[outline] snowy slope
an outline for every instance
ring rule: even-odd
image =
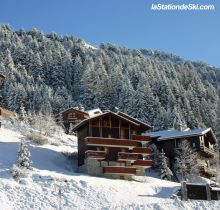
[[[62,201],[62,209],[111,209],[156,209],[160,210],[171,209],[220,209],[220,202],[194,201],[183,202],[179,200],[168,199],[178,188],[180,184],[149,177],[144,178],[144,183],[137,181],[131,181],[107,179],[103,178],[92,177],[74,172],[77,164],[67,159],[61,152],[67,152],[76,151],[76,137],[65,135],[61,137],[63,143],[59,146],[49,145],[42,146],[30,145],[34,170],[28,178],[16,180],[12,178],[8,170],[16,160],[16,154],[19,142],[22,137],[20,133],[2,127],[0,131],[0,210],[42,209],[43,210],[58,209],[59,204],[58,193],[59,185],[64,186],[60,189],[66,188],[62,192],[61,203]]]
[[[83,40],[82,43],[86,48],[89,48],[94,50],[99,49],[87,43]]]

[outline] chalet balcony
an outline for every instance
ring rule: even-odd
[[[200,146],[200,151],[203,156],[208,157],[213,157],[214,155],[214,150],[209,148],[205,146]]]
[[[144,155],[150,155],[151,154],[153,150],[150,148],[148,148],[144,147],[146,148],[142,147],[137,147],[133,148],[132,152],[135,153],[141,154]]]
[[[114,166],[107,166],[103,167],[103,173],[106,174],[111,174],[126,175],[135,175],[136,173],[136,168],[134,167],[130,167]]]
[[[77,120],[77,118],[75,117],[68,117],[68,120]]]
[[[215,169],[205,166],[206,165],[203,165],[199,166],[199,168],[200,172],[204,174],[208,177],[213,177],[217,175],[217,171]]]
[[[107,138],[97,137],[87,137],[85,138],[86,142],[86,145],[89,146],[99,146],[110,147],[114,147],[125,148],[132,149],[137,146],[137,142],[131,141],[132,140],[122,139]]]
[[[134,161],[138,159],[140,155],[141,156],[143,155],[131,153],[120,152],[118,154],[118,161]]]
[[[139,142],[150,142],[151,141],[151,137],[147,136],[137,135],[131,135],[131,140]]]
[[[104,151],[99,151],[89,150],[87,151],[86,152],[86,158],[92,159],[103,160],[106,158],[106,152]]]
[[[147,168],[149,168],[153,166],[153,161],[151,160],[137,160],[131,165],[135,166]]]

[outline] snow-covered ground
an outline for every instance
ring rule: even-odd
[[[16,155],[20,141],[23,137],[20,133],[3,127],[0,130],[0,210],[33,210],[38,209],[46,210],[59,209],[59,197],[58,192],[61,188],[61,201],[62,209],[68,210],[79,209],[93,210],[100,209],[104,210],[111,209],[133,209],[137,210],[150,209],[163,210],[167,209],[171,210],[192,209],[211,209],[215,210],[220,209],[220,202],[214,201],[190,201],[184,202],[178,199],[170,199],[169,197],[179,189],[179,183],[170,182],[151,177],[145,177],[136,181],[115,180],[88,176],[84,174],[75,173],[76,163],[68,159],[63,153],[77,151],[76,138],[72,136],[64,135],[59,138],[61,142],[60,146],[48,145],[42,146],[38,146],[31,144],[29,146],[32,156],[33,165],[34,169],[28,178],[24,178],[16,180],[12,178],[9,169],[16,161]]]

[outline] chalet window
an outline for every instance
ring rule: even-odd
[[[68,116],[68,118],[75,118],[76,117],[75,113],[69,113]]]

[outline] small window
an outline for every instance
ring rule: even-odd
[[[196,143],[194,141],[192,144],[193,149],[194,148],[196,147]]]
[[[69,113],[68,116],[68,118],[75,118],[75,113]]]

